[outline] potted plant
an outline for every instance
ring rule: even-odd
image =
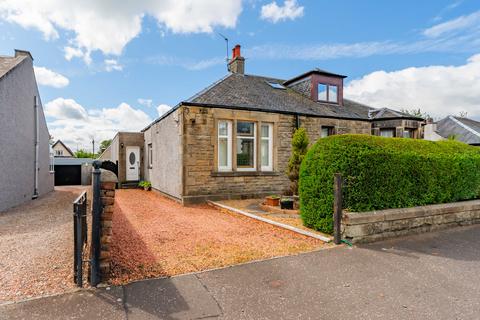
[[[140,186],[138,187],[142,187],[145,191],[150,191],[151,189],[151,182],[149,181],[140,181],[138,185]]]
[[[275,195],[270,195],[272,196],[267,196],[265,199],[265,204],[269,206],[279,206],[280,198],[279,196]]]
[[[293,197],[286,197],[281,199],[280,204],[281,209],[292,210],[294,209],[294,201]]]

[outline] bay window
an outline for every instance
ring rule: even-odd
[[[274,161],[273,140],[274,124],[267,122],[260,122],[240,120],[218,120],[217,125],[217,168],[218,172],[230,172],[255,171],[272,172],[274,168],[273,161]]]
[[[261,126],[261,171],[273,171],[273,124],[267,123],[262,123]]]
[[[218,167],[219,171],[231,171],[232,167],[231,155],[232,153],[231,148],[232,150],[232,122],[230,121],[222,120],[218,122]]]

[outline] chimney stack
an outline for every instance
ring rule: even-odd
[[[233,73],[244,74],[245,70],[245,60],[246,59],[241,56],[241,46],[237,44],[232,50],[232,59],[229,61],[228,66],[228,70]]]

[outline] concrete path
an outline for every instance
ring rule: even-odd
[[[342,247],[282,258],[258,262],[222,269],[164,279],[143,281],[120,287],[79,292],[0,307],[0,319],[194,319],[437,319],[480,319],[480,225],[427,234],[353,248]]]

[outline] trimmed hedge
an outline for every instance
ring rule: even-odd
[[[314,229],[329,233],[333,232],[333,177],[335,172],[340,172],[344,178],[344,209],[353,212],[359,212],[392,208],[410,207],[467,200],[480,197],[480,148],[474,147],[455,141],[444,141],[434,142],[422,140],[395,138],[386,138],[363,135],[338,135],[318,140],[309,151],[301,165],[299,187],[301,216],[305,225]]]

